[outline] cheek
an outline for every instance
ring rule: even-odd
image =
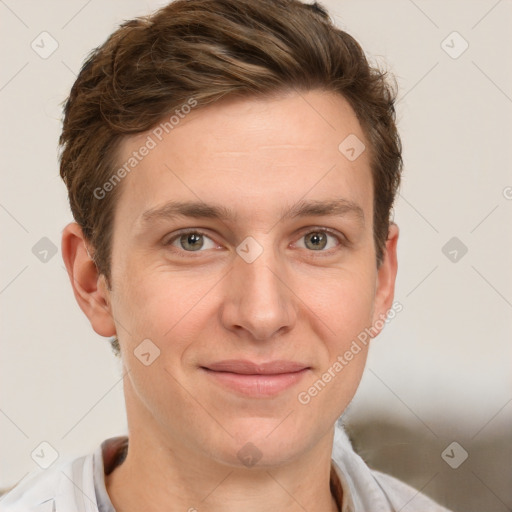
[[[323,329],[323,337],[329,345],[329,352],[344,350],[345,345],[371,324],[373,313],[373,307],[375,295],[375,274],[363,269],[361,271],[349,270],[334,272],[329,275],[317,276],[315,288],[310,288],[308,293],[304,288],[301,295],[306,298],[305,302],[319,319],[319,328]]]
[[[301,388],[296,398],[299,409],[306,417],[315,418],[323,417],[326,424],[331,424],[341,415],[352,399],[356,391],[363,373],[367,357],[370,339],[367,329],[371,324],[374,294],[371,275],[362,273],[342,276],[338,273],[337,280],[330,280],[323,293],[317,291],[308,302],[319,318],[317,325],[317,336],[322,339],[325,356],[310,379]],[[313,420],[310,428],[315,428]]]
[[[156,268],[157,269],[147,269],[137,277],[136,271],[130,272],[122,285],[118,303],[120,315],[131,328],[128,334],[135,341],[141,337],[153,337],[161,342],[165,339],[172,337],[174,332],[182,332],[200,323],[202,304],[209,290],[215,283],[214,278],[203,275],[193,275]],[[190,317],[194,317],[194,323],[190,322]]]
[[[206,322],[211,311],[207,312],[208,301],[204,297],[214,283],[201,277],[201,280],[164,271],[160,272],[153,270],[137,280],[133,274],[124,281],[122,293],[118,293],[117,304],[121,327],[121,344],[124,366],[129,373],[130,389],[127,394],[138,397],[136,402],[146,406],[138,409],[140,415],[150,411],[161,424],[170,425],[172,417],[178,415],[185,409],[191,418],[196,414],[194,402],[180,384],[186,382],[187,375],[182,363],[187,350],[205,329]]]

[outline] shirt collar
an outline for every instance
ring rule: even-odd
[[[105,440],[95,455],[94,460],[94,484],[99,512],[116,512],[106,489],[105,480],[105,476],[110,474],[113,470],[125,460],[128,448],[128,436],[120,436]],[[330,485],[331,492],[335,499],[340,512],[354,512],[355,509],[348,481],[338,465],[333,459],[331,462]]]

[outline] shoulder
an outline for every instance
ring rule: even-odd
[[[412,512],[416,511],[427,512],[450,512],[449,510],[426,496],[416,489],[392,476],[375,470],[370,470],[373,477],[388,499],[395,509],[404,512]]]
[[[332,458],[344,492],[344,512],[357,512],[361,511],[370,512],[451,512],[443,507],[414,488],[392,476],[369,468],[362,458],[353,450],[349,438],[342,428],[336,426]]]
[[[96,502],[93,480],[93,455],[91,454],[68,461],[42,471],[36,471],[30,474],[15,487],[0,499],[0,512],[73,512],[84,509],[81,505],[86,500],[90,505]]]

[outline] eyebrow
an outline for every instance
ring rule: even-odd
[[[150,209],[144,212],[140,218],[143,225],[159,220],[171,220],[179,216],[202,219],[205,218],[236,222],[238,217],[234,211],[224,206],[208,204],[200,201],[169,201],[162,206]],[[287,209],[283,208],[281,211],[281,220],[301,217],[314,216],[353,216],[360,224],[364,226],[365,220],[363,209],[356,203],[346,199],[340,198],[338,199],[323,201],[316,200],[312,201],[307,201],[301,200],[294,205]]]
[[[365,222],[364,210],[355,202],[345,199],[339,199],[324,201],[300,201],[294,205],[288,210],[283,212],[283,219],[288,218],[293,218],[309,216],[342,216],[353,215],[363,226]]]

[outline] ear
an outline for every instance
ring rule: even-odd
[[[112,316],[109,293],[104,275],[99,274],[96,265],[88,253],[87,243],[80,227],[75,221],[65,227],[62,234],[62,255],[78,305],[88,318],[95,332],[104,337],[109,337],[116,334],[115,324]]]
[[[397,257],[397,243],[399,235],[399,228],[395,223],[391,222],[389,227],[387,239],[383,256],[383,260],[377,272],[376,289],[373,316],[372,322],[373,330],[378,331],[373,338],[381,331],[384,324],[383,320],[386,318],[388,310],[392,307],[394,296],[395,282],[398,268]],[[380,328],[375,326],[382,324]]]

